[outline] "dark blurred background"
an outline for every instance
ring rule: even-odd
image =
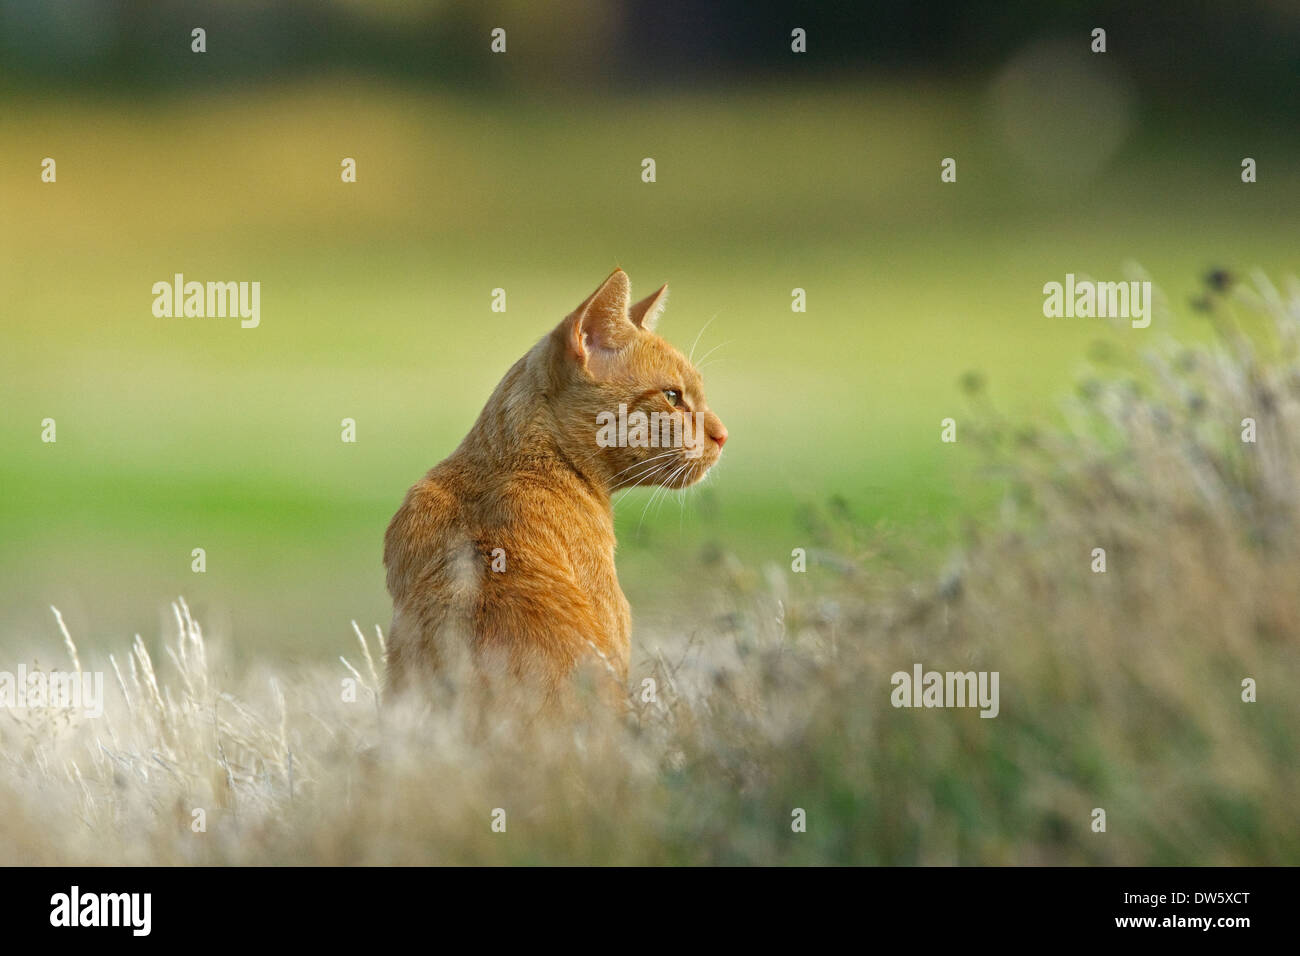
[[[1197,105],[1206,110],[1233,110],[1248,102],[1254,113],[1294,118],[1300,97],[1300,5],[1288,0],[1248,0],[1236,3],[1147,3],[1012,0],[995,4],[882,0],[870,3],[754,0],[582,0],[447,2],[436,0],[296,0],[224,3],[159,0],[6,0],[0,7],[0,67],[8,84],[83,85],[151,92],[182,87],[281,81],[327,69],[353,70],[421,84],[480,90],[538,83],[584,87],[597,83],[624,89],[755,79],[790,80],[789,31],[796,26],[808,30],[811,55],[799,62],[800,76],[834,77],[873,70],[973,78],[985,74],[1031,40],[1047,34],[1086,34],[1094,25],[1108,30],[1109,54],[1121,60],[1154,104]],[[203,70],[177,69],[190,55],[174,38],[202,25],[212,38]],[[513,33],[508,70],[480,55],[485,36],[496,26]]]

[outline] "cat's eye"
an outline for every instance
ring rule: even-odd
[[[663,391],[670,405],[677,407],[682,404],[682,396],[679,390],[670,388]]]

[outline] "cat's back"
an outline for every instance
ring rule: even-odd
[[[384,542],[389,591],[395,599],[401,599],[414,586],[436,584],[436,573],[452,555],[469,546],[483,555],[485,566],[496,552],[500,571],[508,561],[519,571],[539,572],[568,565],[589,553],[593,560],[613,551],[612,527],[596,509],[574,506],[572,499],[583,495],[584,489],[568,475],[528,464],[511,466],[503,464],[491,471],[478,468],[454,455],[431,470],[412,487],[389,524]]]
[[[456,642],[482,651],[501,650],[512,662],[511,670],[531,672],[568,669],[586,648],[552,640],[557,631],[594,636],[602,653],[620,662],[626,658],[629,613],[613,565],[613,527],[596,508],[582,506],[587,489],[570,474],[535,461],[498,462],[489,466],[455,453],[412,486],[390,523],[385,539],[385,563],[395,611],[391,637],[396,667],[405,671],[405,658],[439,666],[452,631]],[[403,675],[392,673],[396,685]]]
[[[388,688],[402,689],[416,672],[433,672],[449,666],[448,653],[469,637],[473,607],[478,597],[481,561],[472,524],[471,478],[453,456],[429,471],[409,489],[385,533],[384,559],[389,593],[393,599],[394,613],[388,640]]]
[[[439,559],[453,541],[464,536],[466,530],[464,493],[466,486],[465,477],[452,460],[448,459],[428,472],[409,489],[401,505],[390,521],[385,536],[384,562],[387,572],[388,589],[395,600],[403,600],[421,576],[426,576],[441,563]]]

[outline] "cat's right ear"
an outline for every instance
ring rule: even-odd
[[[626,273],[617,268],[586,301],[565,320],[564,327],[566,345],[572,357],[587,365],[591,359],[608,359],[635,339],[636,330],[629,315],[630,283]]]
[[[634,324],[650,332],[654,331],[666,304],[668,287],[665,283],[660,289],[630,308],[630,317]]]

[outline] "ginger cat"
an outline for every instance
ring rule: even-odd
[[[665,304],[667,286],[631,306],[629,278],[620,268],[507,372],[461,445],[410,489],[386,531],[384,560],[394,611],[386,655],[389,693],[418,686],[462,668],[480,678],[533,688],[546,701],[554,700],[580,665],[592,665],[622,697],[630,654],[630,608],[616,577],[612,492],[635,485],[688,486],[700,480],[719,459],[728,431],[705,403],[700,376],[689,360],[652,331]],[[651,447],[644,447],[646,432],[608,424],[624,410],[632,427],[638,410],[658,424]]]

